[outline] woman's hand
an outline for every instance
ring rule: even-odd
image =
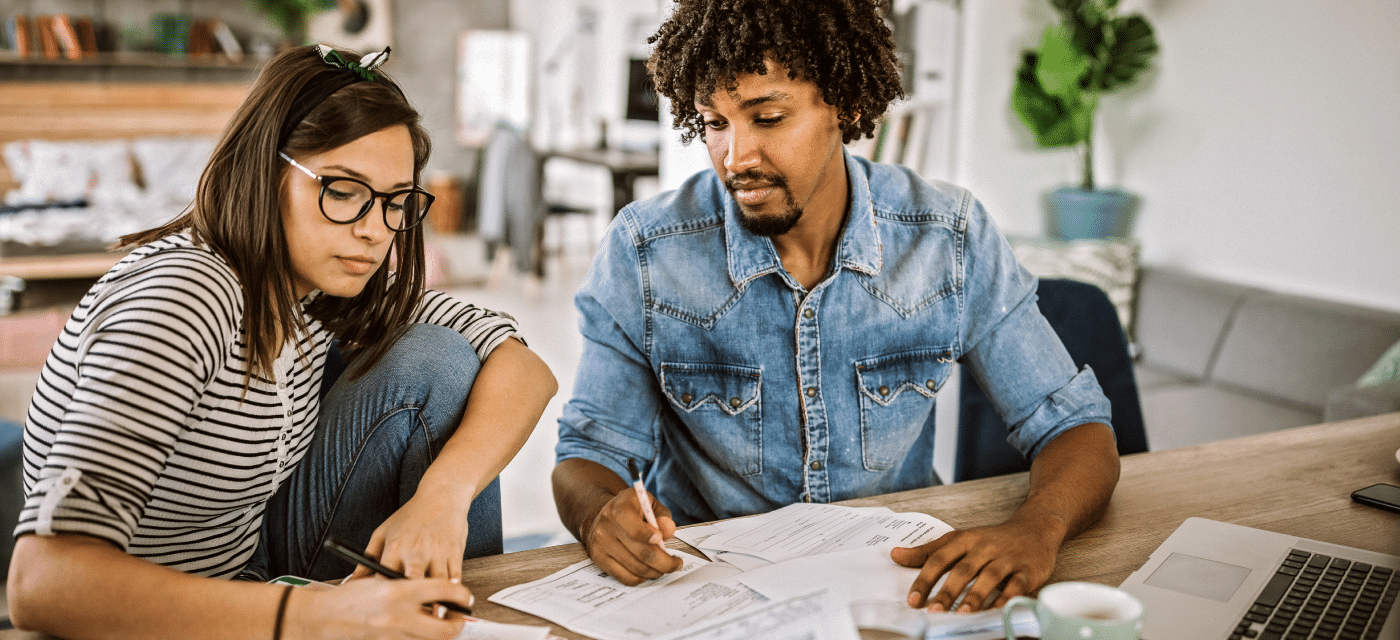
[[[409,578],[432,578],[460,582],[463,559],[468,533],[468,512],[471,504],[462,504],[460,499],[422,485],[411,499],[375,529],[365,551],[387,567],[401,572]],[[371,570],[358,565],[351,576],[351,580],[372,575]]]
[[[465,621],[459,614],[449,614],[444,620],[431,615],[431,603],[448,601],[470,607],[474,597],[466,587],[438,579],[387,580],[383,579],[355,580],[333,589],[321,590],[294,587],[289,599],[283,623],[282,638],[289,640],[333,639],[358,638],[368,640],[411,638],[418,639],[449,640],[459,634]]]

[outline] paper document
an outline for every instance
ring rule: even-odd
[[[859,640],[849,609],[849,599],[843,595],[833,595],[833,588],[822,588],[812,592],[771,603],[759,605],[664,636],[655,640],[789,640],[795,638],[806,640]]]
[[[466,624],[454,640],[547,640],[556,636],[550,636],[548,627],[505,624],[474,618],[467,618]]]
[[[924,514],[898,514],[883,508],[860,509],[827,505],[801,504],[760,516],[684,529],[677,535],[712,554],[714,562],[671,551],[686,562],[680,571],[633,587],[623,586],[587,559],[545,578],[495,593],[490,601],[544,618],[578,633],[603,640],[722,640],[744,638],[848,640],[856,633],[849,612],[849,593],[859,593],[862,599],[904,603],[919,570],[895,564],[888,555],[892,547],[922,544],[952,530],[947,524]]]
[[[599,638],[628,638],[645,639],[692,624],[705,616],[718,615],[763,599],[744,588],[729,584],[715,584],[715,580],[737,574],[739,570],[726,566],[719,566],[687,554],[670,551],[685,562],[680,570],[630,588],[606,574],[590,560],[581,561],[543,579],[509,588],[492,595],[489,600],[551,621],[575,632]]]
[[[1005,640],[1001,609],[969,614],[939,613],[929,614],[930,628],[924,640]],[[1013,630],[1017,636],[1039,637],[1039,624],[1031,610],[1018,606],[1013,612],[1011,619]]]
[[[870,510],[822,504],[795,504],[760,516],[734,521],[734,525],[704,539],[702,549],[733,552],[754,556],[770,562],[779,562],[801,557],[866,547],[875,547],[888,550],[896,546],[913,546],[934,540],[953,529],[935,517],[920,513],[897,513],[881,508]]]

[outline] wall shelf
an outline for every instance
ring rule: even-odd
[[[113,68],[202,69],[257,70],[267,59],[262,57],[246,57],[240,61],[233,61],[223,55],[214,55],[195,57],[173,55],[155,52],[107,52],[89,55],[78,59],[59,58],[55,59],[33,56],[21,57],[10,52],[0,53],[0,66],[19,67]]]

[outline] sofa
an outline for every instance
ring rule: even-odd
[[[103,250],[123,235],[154,227],[180,214],[192,201],[199,176],[216,142],[212,136],[144,136],[127,139],[91,140],[19,140],[0,144],[0,157],[16,187],[4,190],[0,213],[0,257]]]
[[[1132,333],[1138,353],[1135,371],[1153,451],[1327,421],[1400,410],[1400,381],[1361,386],[1355,383],[1382,359],[1400,354],[1393,346],[1400,342],[1400,313],[1320,300],[1221,281],[1168,268],[1148,266],[1138,272]]]

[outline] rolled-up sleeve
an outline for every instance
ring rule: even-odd
[[[480,359],[484,362],[491,352],[505,340],[512,337],[525,342],[514,319],[503,313],[472,305],[441,292],[429,290],[425,294],[416,316],[418,322],[430,323],[454,329],[469,340]]]
[[[980,204],[973,199],[966,221],[965,273],[966,311],[963,316],[963,361],[1009,427],[1008,442],[1029,458],[1034,458],[1046,444],[1070,428],[1090,422],[1110,423],[1111,407],[1091,369],[1078,370],[1057,334],[1040,312],[1036,300],[1038,281],[1017,262],[1012,250]]]
[[[563,409],[556,452],[556,461],[578,458],[594,461],[627,478],[627,459],[633,459],[645,468],[659,453],[659,423],[663,400],[649,359],[641,265],[633,236],[629,229],[630,212],[625,211],[613,221],[575,298],[583,346],[572,397]]]
[[[171,267],[149,276],[140,272],[121,283],[120,295],[98,296],[83,330],[74,332],[74,320],[59,339],[74,342],[77,378],[67,382],[73,387],[70,399],[49,398],[47,387],[38,389],[31,411],[47,412],[56,426],[46,450],[33,452],[42,463],[34,472],[15,535],[75,533],[98,537],[126,550],[189,414],[222,360],[222,348],[232,340],[234,310],[216,304],[229,296],[197,288],[211,283],[228,287],[237,283],[206,277],[186,277],[198,264]],[[31,429],[44,428],[31,419]]]

